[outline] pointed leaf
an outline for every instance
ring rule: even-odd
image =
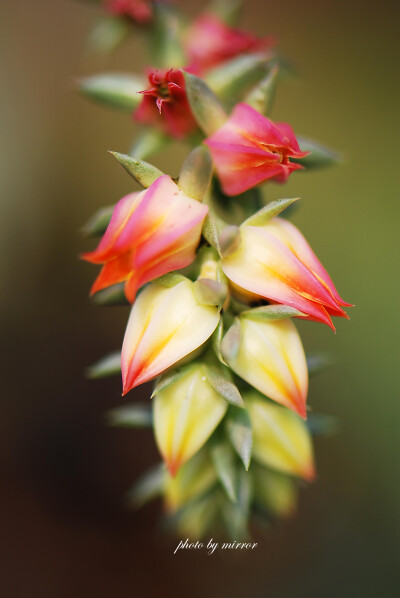
[[[233,407],[229,411],[225,421],[225,429],[230,442],[242,461],[246,471],[249,469],[252,451],[252,428],[249,416],[246,410]]]
[[[244,403],[239,391],[235,384],[217,368],[210,366],[206,366],[206,376],[208,381],[217,393],[221,395],[228,403],[237,407],[244,408]],[[230,373],[228,369],[226,373]]]
[[[238,56],[208,71],[206,77],[206,81],[210,88],[221,98],[233,105],[239,94],[243,98],[243,92],[250,86],[255,84],[265,73],[269,59],[265,53],[257,53]]]
[[[227,366],[227,364],[224,359],[221,352],[221,345],[223,333],[223,320],[221,317],[218,325],[215,331],[212,336],[212,343],[213,349],[218,359],[223,365]]]
[[[153,182],[164,174],[154,166],[146,162],[121,153],[110,151],[110,152],[130,175],[141,185],[145,188],[150,187]]]
[[[275,65],[261,82],[256,85],[250,92],[244,102],[251,106],[260,113],[267,117],[270,114],[274,100],[278,75],[278,67]]]
[[[315,414],[310,414],[307,420],[307,425],[309,430],[313,436],[333,436],[337,434],[339,426],[337,418],[332,416]]]
[[[289,306],[277,304],[278,305],[269,305],[257,307],[250,310],[246,310],[241,312],[240,317],[245,317],[252,320],[265,321],[272,321],[284,319],[292,317],[305,317],[307,315],[294,308]]]
[[[86,373],[87,377],[91,379],[95,379],[118,375],[121,373],[121,355],[120,351],[116,351],[109,354],[105,356],[86,369]]]
[[[211,246],[215,248],[220,255],[219,232],[217,221],[214,215],[209,211],[205,218],[204,223],[202,229],[202,235]]]
[[[178,68],[185,65],[186,59],[180,42],[181,38],[181,25],[178,12],[171,6],[157,2],[153,4],[154,20],[152,34],[150,40],[151,49],[153,53],[154,62],[158,67],[171,68],[171,66]]]
[[[227,24],[231,26],[237,24],[240,15],[242,10],[243,0],[214,0],[211,4],[207,9],[211,14],[215,14],[223,21]]]
[[[120,283],[106,288],[99,291],[94,294],[91,299],[96,305],[105,306],[114,306],[129,305],[124,292],[124,283]]]
[[[306,356],[309,375],[312,376],[316,375],[333,365],[334,361],[331,356],[325,353],[311,353]]]
[[[161,151],[167,146],[171,139],[161,131],[151,128],[149,128],[144,130],[142,134],[136,139],[130,151],[130,154],[133,158],[141,160],[147,160],[148,158]]]
[[[298,162],[309,170],[320,168],[332,165],[341,161],[341,158],[338,154],[315,141],[300,137],[297,137],[301,150],[310,152],[308,156],[300,159],[293,159],[293,161]]]
[[[204,81],[198,77],[190,73],[184,72],[187,96],[194,116],[199,126],[207,136],[211,135],[221,127],[227,119],[227,115],[222,105],[217,97]]]
[[[127,506],[137,508],[154,499],[161,495],[163,491],[165,476],[165,465],[160,464],[145,473],[124,496],[124,501]]]
[[[299,200],[299,198],[291,198],[287,199],[282,199],[273,201],[268,204],[260,210],[243,222],[243,225],[256,226],[261,226],[266,225],[268,221],[277,216],[287,208],[295,202]]]
[[[142,91],[147,85],[142,78],[134,75],[118,73],[110,73],[96,75],[84,78],[78,81],[78,88],[81,93],[88,98],[95,101],[117,109],[132,112],[142,99],[142,97],[138,92]]]
[[[229,445],[221,441],[217,441],[210,447],[210,455],[217,474],[222,485],[228,497],[232,502],[236,502],[237,498],[237,472],[235,468],[235,461],[233,452]]]
[[[107,423],[111,426],[120,427],[152,427],[152,414],[150,405],[142,404],[131,405],[123,406],[107,411],[105,415]]]
[[[95,236],[99,236],[103,235],[109,224],[113,212],[115,207],[114,205],[102,208],[95,213],[84,226],[82,230],[83,235],[89,237]]]
[[[108,54],[117,48],[128,36],[131,30],[130,22],[125,18],[107,17],[97,22],[88,39],[88,47],[89,51],[101,54]]]
[[[238,485],[238,498],[235,504],[229,503],[227,502],[223,507],[222,512],[222,516],[232,541],[240,539],[242,542],[249,538],[248,524],[250,508],[250,504],[252,499],[252,490],[251,477],[249,473],[242,470],[239,472]]]
[[[181,274],[177,272],[170,272],[159,277],[153,281],[155,284],[159,284],[166,288],[171,288],[173,287],[180,282],[187,280],[187,278]]]
[[[178,370],[174,370],[163,375],[156,379],[156,385],[152,393],[151,398],[155,397],[159,393],[175,383],[187,372],[188,368],[182,368]]]
[[[182,166],[179,176],[178,185],[184,194],[199,201],[202,201],[209,187],[211,179],[213,167],[212,157],[207,147],[203,145],[195,148],[188,156]]]

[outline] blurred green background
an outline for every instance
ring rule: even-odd
[[[120,345],[127,314],[125,308],[109,310],[92,306],[86,297],[95,271],[76,257],[89,246],[78,231],[96,208],[113,203],[132,188],[130,180],[105,150],[127,151],[136,130],[129,117],[90,104],[74,93],[74,78],[106,70],[135,71],[147,64],[139,36],[107,59],[85,54],[85,39],[98,13],[91,3],[63,0],[2,0],[0,29],[2,90],[0,97],[1,276],[2,390],[0,425],[0,594],[8,598],[121,597],[139,595],[152,597],[209,596],[292,598],[398,597],[400,590],[399,563],[399,348],[398,283],[399,223],[398,111],[400,103],[398,22],[400,15],[399,2],[288,0],[284,3],[247,0],[242,26],[261,35],[276,33],[283,52],[294,61],[302,77],[281,85],[272,117],[291,123],[297,133],[317,139],[343,153],[343,165],[314,173],[294,174],[285,187],[269,185],[270,198],[300,196],[303,202],[293,218],[320,257],[345,299],[356,304],[350,322],[337,321],[337,334],[318,324],[300,323],[306,349],[323,349],[336,356],[336,366],[312,381],[309,401],[314,411],[338,416],[339,435],[315,442],[319,477],[312,487],[303,491],[297,516],[258,538],[260,548],[248,555],[183,553],[173,556],[176,541],[159,530],[159,504],[137,513],[124,511],[119,500],[134,478],[158,457],[149,432],[108,429],[103,422],[103,411],[121,402],[119,380],[88,382],[83,377],[84,367]],[[158,157],[157,164],[175,175],[184,156],[180,151]],[[192,15],[204,5],[194,0],[187,9]]]

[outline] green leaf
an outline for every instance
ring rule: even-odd
[[[244,407],[244,402],[238,389],[228,376],[229,376],[229,370],[226,370],[226,375],[219,369],[206,365],[206,374],[207,380],[217,393],[219,394],[230,404],[243,409]]]
[[[150,187],[158,178],[164,174],[154,166],[146,162],[121,153],[110,151],[110,152],[130,175],[142,186],[146,188]]]
[[[316,375],[333,365],[333,360],[331,356],[325,353],[311,353],[306,355],[309,374],[311,376]]]
[[[88,378],[95,379],[118,375],[121,373],[121,352],[117,351],[109,354],[99,360],[92,365],[86,370],[86,374]]]
[[[293,159],[293,161],[305,166],[308,170],[320,168],[332,165],[341,161],[341,159],[339,155],[333,151],[314,141],[301,137],[297,137],[299,144],[301,150],[310,152],[309,156],[299,159]]]
[[[153,128],[146,128],[143,132],[135,141],[130,151],[131,156],[136,159],[142,160],[146,160],[153,155],[163,150],[167,146],[171,139],[161,131]]]
[[[332,416],[315,414],[309,414],[306,423],[308,428],[310,432],[313,436],[333,436],[337,434],[339,426],[338,419]]]
[[[222,341],[221,346],[221,352],[224,359],[228,363],[236,357],[239,351],[241,334],[241,329],[240,322],[237,318],[233,325],[229,329]]]
[[[238,498],[236,504],[228,503],[228,502],[224,505],[221,513],[230,536],[231,540],[239,540],[243,541],[249,538],[248,523],[250,508],[252,497],[252,490],[251,477],[249,473],[242,470],[239,472],[238,485]]]
[[[169,372],[157,378],[156,385],[152,393],[151,398],[152,398],[161,392],[177,382],[181,377],[187,373],[189,367],[183,367],[183,368]]]
[[[248,319],[260,321],[274,321],[288,318],[293,317],[305,317],[305,314],[294,308],[289,306],[278,304],[280,305],[269,305],[257,307],[250,310],[246,310],[241,312],[240,317],[245,317]]]
[[[216,249],[220,256],[221,252],[219,241],[219,231],[217,221],[215,217],[211,211],[209,211],[204,221],[202,229],[202,235],[210,245]]]
[[[132,428],[141,427],[152,427],[152,413],[149,405],[141,404],[135,404],[133,405],[126,405],[110,410],[105,413],[106,422],[111,426],[120,427],[134,427]]]
[[[242,10],[243,0],[213,0],[207,8],[207,12],[217,15],[222,21],[231,26],[235,25],[238,21]]]
[[[161,495],[163,491],[165,476],[165,468],[164,464],[160,464],[145,473],[124,496],[124,503],[130,507],[138,508]]]
[[[88,41],[88,49],[92,52],[102,54],[108,54],[117,48],[128,36],[131,30],[131,27],[128,20],[124,18],[111,17],[107,17],[97,22],[97,23],[91,32]]]
[[[97,292],[92,296],[92,300],[96,305],[103,306],[116,306],[129,305],[124,292],[124,283],[119,283],[106,288],[101,290]]]
[[[224,319],[220,318],[218,325],[215,331],[212,336],[212,346],[215,353],[218,359],[223,365],[228,366],[224,359],[221,352],[221,345],[223,333],[223,320]]]
[[[84,226],[82,230],[83,235],[89,237],[95,236],[99,236],[103,235],[108,226],[112,216],[115,206],[113,205],[102,208],[95,212],[95,213]]]
[[[78,88],[81,93],[90,99],[95,101],[117,109],[132,112],[142,99],[142,96],[138,93],[146,88],[146,84],[142,78],[134,75],[118,73],[110,73],[108,74],[101,74],[87,77],[78,81]]]
[[[153,283],[159,284],[167,288],[171,288],[175,286],[177,284],[185,280],[187,280],[187,278],[181,274],[177,272],[171,272],[166,274],[165,274],[156,279],[153,280]]]
[[[225,421],[225,429],[230,442],[242,461],[246,471],[249,469],[252,451],[252,428],[249,416],[246,410],[232,407],[229,411]]]
[[[209,187],[211,179],[213,167],[212,157],[207,147],[203,145],[195,148],[187,157],[182,166],[179,176],[178,185],[184,194],[199,201],[202,201]]]
[[[215,441],[211,447],[210,450],[211,459],[219,479],[228,497],[232,502],[236,502],[237,498],[237,472],[235,466],[234,454],[231,448],[228,444],[221,441]]]
[[[250,92],[244,101],[260,113],[267,117],[270,114],[272,107],[275,95],[278,76],[278,67],[275,65],[263,80],[256,85]]]
[[[256,53],[238,56],[208,71],[205,79],[210,88],[222,99],[232,105],[237,101],[238,97],[242,97],[245,90],[250,86],[255,84],[265,73],[270,58],[264,53]]]
[[[186,58],[180,42],[181,36],[181,25],[178,11],[174,7],[162,4],[157,2],[153,4],[154,18],[152,33],[150,40],[150,46],[153,53],[154,63],[160,67],[170,68],[172,67],[176,68],[183,67],[186,63]]]
[[[262,226],[268,223],[273,217],[277,216],[295,202],[299,200],[299,198],[290,198],[288,199],[282,199],[273,201],[268,204],[260,210],[243,222],[243,225],[254,226]]]
[[[227,121],[227,115],[222,105],[217,97],[214,93],[202,79],[190,73],[184,72],[187,96],[194,116],[199,126],[207,136],[211,135],[221,127]]]

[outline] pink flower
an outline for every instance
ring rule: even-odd
[[[92,287],[91,294],[116,283],[125,282],[125,293],[128,300],[133,303],[138,289],[147,282],[174,270],[184,268],[194,260],[196,249],[200,239],[202,224],[208,211],[208,207],[183,194],[169,176],[163,175],[154,182],[149,189],[136,193],[132,193],[121,199],[116,205],[109,225],[96,250],[82,255],[83,259],[95,264],[104,264]]]
[[[347,317],[341,306],[351,306],[343,300],[338,293],[330,277],[299,230],[291,223],[282,218],[275,217],[264,226],[251,226],[245,224],[241,226],[241,241],[237,250],[222,260],[222,268],[225,274],[233,284],[233,290],[243,298],[249,293],[249,299],[266,299],[271,302],[288,305],[307,315],[309,319],[325,323],[334,329],[331,316]]]
[[[185,81],[182,71],[178,69],[161,70],[155,69],[150,72],[149,76],[150,88],[141,92],[144,96],[141,103],[134,113],[134,118],[139,122],[150,125],[155,125],[160,127],[168,134],[178,139],[182,139],[189,133],[195,129],[197,125],[192,114],[185,90]]]
[[[108,13],[118,16],[126,16],[141,24],[149,22],[152,19],[153,13],[150,0],[105,0],[105,7]]]
[[[190,70],[199,74],[208,69],[240,54],[255,51],[264,50],[275,45],[275,40],[271,37],[261,39],[249,33],[230,27],[213,14],[207,13],[197,19],[187,31],[185,47],[189,60]]]
[[[285,123],[274,123],[247,104],[239,103],[235,107],[231,116],[223,126],[205,141],[211,152],[224,193],[231,196],[239,194],[266,180],[271,179],[281,183],[286,181],[292,171],[304,168],[300,164],[291,162],[289,158],[301,158],[306,156],[308,152],[302,152],[291,127]]]

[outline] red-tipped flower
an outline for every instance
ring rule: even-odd
[[[99,245],[95,251],[83,254],[83,259],[95,264],[104,265],[91,290],[91,294],[117,283],[125,282],[125,293],[128,300],[133,302],[138,289],[147,282],[174,270],[184,268],[194,260],[203,222],[208,210],[207,206],[183,194],[169,176],[163,175],[154,182],[148,189],[141,192],[129,194],[118,202],[109,225]]]
[[[286,181],[292,171],[304,168],[300,164],[291,162],[289,158],[301,158],[306,156],[308,152],[302,152],[292,129],[287,123],[274,123],[247,104],[239,103],[235,108],[231,116],[220,129],[205,141],[211,152],[223,190],[228,195],[233,196],[241,193],[268,179],[281,183]]]
[[[185,88],[185,82],[183,74],[181,70],[172,68],[160,70],[156,69],[151,71],[149,75],[150,88],[141,92],[144,96],[141,103],[134,113],[134,117],[137,121],[145,124],[157,126],[173,137],[178,139],[182,139],[189,133],[195,129],[197,125],[192,114]]]
[[[347,317],[341,306],[352,305],[343,301],[337,291],[330,277],[299,230],[285,219],[276,217],[263,226],[250,226],[245,224],[240,227],[240,243],[237,249],[222,260],[222,267],[225,274],[234,285],[242,299],[248,291],[256,298],[263,298],[273,302],[288,305],[308,315],[310,319],[324,323],[333,328],[331,316]]]
[[[149,22],[152,18],[153,14],[151,3],[149,0],[105,0],[105,7],[108,13],[118,16],[126,16],[138,23],[141,24]]]
[[[206,70],[240,54],[262,50],[272,47],[275,43],[275,39],[271,37],[261,39],[250,33],[230,27],[213,14],[207,13],[198,18],[189,29],[186,36],[185,48],[189,58],[190,70],[199,74]]]

